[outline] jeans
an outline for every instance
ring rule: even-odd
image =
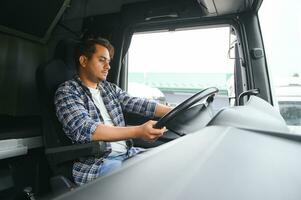
[[[127,153],[116,156],[109,156],[103,160],[103,164],[101,166],[99,170],[99,176],[102,176],[107,174],[112,171],[121,167],[123,162],[128,159],[132,157],[145,151],[146,151],[146,149],[135,147],[131,147],[127,152]]]

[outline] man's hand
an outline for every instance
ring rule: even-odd
[[[140,130],[138,133],[138,137],[142,138],[142,139],[150,141],[154,141],[156,140],[163,135],[166,130],[166,128],[164,127],[160,129],[156,129],[152,127],[156,124],[156,121],[153,121],[151,120],[139,126]]]
[[[172,107],[161,104],[157,104],[155,112],[155,116],[158,117],[162,117],[173,109]]]

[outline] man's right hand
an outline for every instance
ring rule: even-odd
[[[156,140],[163,135],[166,130],[166,128],[164,127],[160,129],[153,128],[153,126],[158,122],[151,120],[139,126],[140,130],[138,133],[138,137],[142,138],[142,139],[150,141],[154,141]]]

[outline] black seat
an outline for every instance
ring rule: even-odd
[[[36,74],[37,83],[42,110],[43,132],[43,139],[47,158],[53,174],[52,187],[62,190],[62,185],[65,185],[66,189],[70,189],[74,186],[71,171],[72,173],[72,161],[80,157],[90,155],[101,156],[103,153],[105,148],[103,143],[96,142],[84,144],[72,144],[70,140],[63,132],[62,127],[55,114],[54,97],[55,92],[59,85],[67,80],[72,79],[76,72],[74,57],[74,49],[78,42],[69,38],[68,40],[63,40],[59,42],[55,50],[54,59],[39,67]]]

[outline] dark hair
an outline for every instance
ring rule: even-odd
[[[95,53],[96,49],[95,45],[97,44],[105,47],[108,49],[110,56],[111,60],[113,58],[114,54],[114,48],[110,42],[107,39],[103,38],[98,38],[94,39],[88,39],[82,42],[79,42],[75,50],[75,57],[76,69],[77,67],[77,70],[80,65],[79,58],[83,55],[90,59],[94,53]]]

